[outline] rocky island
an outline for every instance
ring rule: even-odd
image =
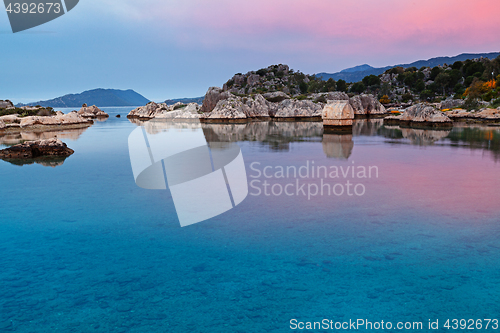
[[[151,103],[131,111],[127,117],[131,118],[148,119],[158,118],[169,119],[197,119],[208,122],[231,121],[244,121],[251,119],[303,120],[320,120],[324,106],[330,101],[347,101],[353,109],[355,116],[365,117],[374,116],[382,116],[386,114],[386,108],[371,94],[364,94],[350,97],[345,91],[335,91],[335,86],[326,87],[322,80],[316,77],[291,70],[287,65],[274,65],[267,68],[242,74],[237,74],[221,87],[210,87],[206,94],[201,107],[197,103],[168,105],[164,103]],[[324,87],[309,91],[308,87],[315,85]]]
[[[73,111],[66,114],[59,111],[55,112],[52,108],[48,107],[32,106],[25,106],[18,108],[14,106],[11,101],[0,101],[0,133],[10,133],[24,131],[45,131],[66,129],[85,128],[93,124],[93,119],[106,118],[110,116],[95,106],[88,107],[85,103],[79,111]]]
[[[46,166],[50,166],[54,167],[62,164],[66,158],[73,154],[73,150],[67,147],[67,145],[58,139],[53,138],[53,139],[30,141],[15,145],[6,149],[0,150],[0,159],[1,159],[16,165],[21,165],[39,163]]]

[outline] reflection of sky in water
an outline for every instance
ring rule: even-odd
[[[491,318],[498,314],[500,235],[499,214],[500,185],[498,155],[499,129],[494,127],[455,128],[445,137],[441,131],[431,132],[382,127],[380,121],[356,121],[352,138],[346,137],[325,138],[318,123],[261,123],[221,125],[202,124],[205,136],[209,142],[235,141],[241,148],[249,176],[253,175],[250,164],[258,161],[263,166],[302,166],[308,161],[327,166],[378,166],[379,178],[365,179],[366,193],[363,197],[316,197],[309,200],[302,196],[250,196],[237,207],[218,217],[180,229],[169,191],[142,190],[135,185],[129,160],[127,137],[136,126],[123,117],[129,110],[123,109],[119,120],[113,116],[81,133],[77,139],[62,139],[76,152],[60,166],[53,168],[31,165],[20,167],[0,162],[2,215],[0,226],[0,296],[0,327],[14,328],[18,332],[88,331],[103,332],[289,332],[289,320],[354,319],[421,321],[450,318]],[[272,183],[286,184],[287,179],[270,179]],[[303,179],[307,185],[316,179]],[[327,179],[333,183],[346,181]]]

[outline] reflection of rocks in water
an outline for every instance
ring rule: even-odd
[[[402,133],[403,137],[409,139],[412,144],[422,146],[431,145],[435,142],[448,136],[451,130],[428,130],[409,128],[401,128]]]
[[[383,118],[380,118],[376,119],[355,119],[353,123],[353,135],[356,136],[375,136],[378,134],[378,130],[383,126]]]
[[[180,122],[181,121],[158,120],[142,121],[138,119],[130,118],[129,121],[139,126],[144,126],[145,131],[150,134],[157,134],[163,131],[183,129],[190,129],[194,130],[202,128],[198,120],[194,121],[190,121],[188,120]]]
[[[351,134],[324,134],[322,142],[323,150],[328,158],[347,159],[349,158],[352,152],[354,146],[353,137]]]
[[[42,156],[40,157],[28,159],[5,159],[3,160],[17,166],[30,165],[31,165],[36,163],[46,167],[51,167],[55,168],[55,167],[63,165],[67,157],[63,156]]]
[[[452,144],[452,146],[459,147],[467,147],[471,149],[479,149],[491,151],[495,160],[500,160],[500,128],[498,128],[487,126],[463,126],[465,127],[455,126],[450,133],[447,138]]]
[[[7,145],[5,146],[15,145],[27,141],[32,141],[50,139],[54,138],[76,140],[80,137],[82,133],[86,131],[88,127],[83,128],[75,129],[69,129],[61,131],[35,132],[22,132],[0,135],[0,145]]]
[[[319,138],[323,132],[323,126],[321,122],[279,122],[265,121],[263,122],[250,122],[242,124],[230,123],[232,124],[224,124],[202,123],[202,127],[206,138],[208,142],[226,142],[249,141],[256,141],[274,150],[284,151],[289,150],[289,142],[301,141],[305,138]]]

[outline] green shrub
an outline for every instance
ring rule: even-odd
[[[188,105],[183,104],[179,104],[179,105],[174,106],[173,110],[181,109],[186,107]]]

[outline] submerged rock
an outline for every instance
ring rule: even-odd
[[[71,155],[75,152],[72,149],[68,148],[66,144],[56,138],[44,140],[29,141],[1,150],[0,151],[0,159],[31,159],[46,156],[53,156],[66,157]]]

